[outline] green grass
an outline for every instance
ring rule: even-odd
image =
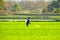
[[[31,22],[31,23],[27,29],[25,23],[26,22],[0,22],[0,40],[60,40],[60,22]]]

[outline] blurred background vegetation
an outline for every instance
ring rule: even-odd
[[[7,0],[9,1],[1,0],[0,1],[0,19],[26,19],[27,17],[31,17],[31,19],[44,19],[42,20],[46,19],[50,19],[48,20],[52,19],[55,20],[60,19],[60,0],[59,0],[45,1],[43,0],[37,1],[38,0],[34,1],[25,1],[23,0],[19,1],[15,1],[9,0],[11,1]]]
[[[19,14],[24,13],[46,13],[50,12],[55,13],[60,13],[60,1],[59,0],[55,1],[57,0],[53,0],[48,2],[43,1],[45,0],[41,1],[35,1],[37,2],[31,1],[20,1],[22,2],[9,1],[0,0],[0,14],[2,14],[9,15],[7,14],[11,15],[9,14],[15,14],[13,13],[17,14],[21,13]]]

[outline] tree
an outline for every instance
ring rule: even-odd
[[[60,0],[56,0],[59,2],[60,2]]]
[[[22,8],[19,4],[15,4],[14,7],[13,7],[16,12],[17,14],[17,12],[22,10]]]
[[[1,13],[3,8],[4,2],[4,0],[0,0],[0,13]]]
[[[60,4],[59,6],[60,2],[59,4],[60,0],[55,1],[57,0],[53,0],[53,6],[52,4],[53,8],[53,12],[56,13],[60,13]]]
[[[4,4],[4,0],[0,0],[0,10],[1,8]]]
[[[54,0],[51,2],[56,2],[58,0]]]
[[[22,8],[19,4],[15,4],[14,7],[15,10],[21,11],[22,9]]]
[[[4,0],[0,0],[0,6],[3,6]]]

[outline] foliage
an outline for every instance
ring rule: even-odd
[[[14,9],[19,11],[23,9],[22,8],[19,4],[15,4],[14,7]]]
[[[60,8],[54,8],[53,6],[53,12],[56,13],[60,13]]]
[[[0,9],[3,5],[4,3],[4,0],[0,0]]]

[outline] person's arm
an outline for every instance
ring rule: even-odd
[[[25,22],[27,23],[27,19]]]

